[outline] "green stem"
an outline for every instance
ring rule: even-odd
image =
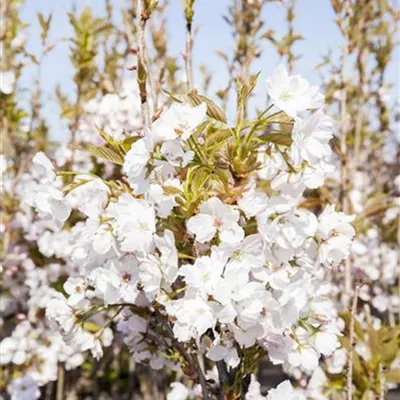
[[[188,140],[188,142],[191,148],[196,154],[203,163],[207,166],[209,166],[209,164],[206,158],[194,139],[193,136],[190,136]]]
[[[259,125],[260,120],[273,106],[273,104],[272,104],[266,108],[257,118],[257,120],[256,122],[251,129],[247,136],[245,140],[245,143],[248,143],[253,135],[256,129]]]

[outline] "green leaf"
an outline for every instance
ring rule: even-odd
[[[368,343],[372,354],[379,354],[381,350],[381,349],[378,330],[377,332],[372,325],[373,324],[368,324],[367,333],[368,331]]]
[[[189,201],[191,201],[193,193],[191,192],[190,187],[191,182],[193,178],[200,168],[200,166],[198,165],[194,165],[193,167],[189,168],[189,169],[187,173],[186,180],[183,185],[183,187],[185,198]]]
[[[197,171],[197,173],[192,175],[191,188],[194,194],[198,197],[200,197],[202,190],[210,175],[209,174],[205,169],[201,169]]]
[[[232,137],[232,132],[229,130],[216,130],[216,131],[208,133],[206,136],[206,141],[205,146],[207,150],[207,151],[211,151],[214,152],[222,146],[227,143],[228,139]]]
[[[258,78],[260,74],[260,72],[256,73],[258,74],[253,75],[248,83],[239,84],[238,89],[238,99],[239,103],[246,101],[249,97],[253,91],[257,83]]]
[[[369,400],[370,398],[371,393],[369,389],[367,389],[367,391],[366,389],[362,395],[361,400]]]
[[[365,335],[364,330],[360,323],[356,318],[354,321],[354,328],[357,338],[362,341],[365,341]],[[342,313],[341,316],[345,321],[346,325],[346,327],[349,327],[350,325],[350,320],[351,316],[350,312],[346,311],[347,312]]]
[[[391,383],[400,384],[400,368],[395,368],[386,372],[385,373],[385,381],[389,383]]]
[[[260,72],[259,72],[251,77],[249,82],[242,82],[238,77],[237,82],[237,118],[236,127],[240,131],[245,115],[245,109],[250,96],[256,85]]]
[[[379,339],[381,339],[381,343],[379,351],[379,356],[382,361],[385,365],[389,365],[394,361],[396,357],[399,352],[399,339],[395,333],[393,331],[393,336],[386,342],[382,343],[382,336],[380,331],[379,333]]]
[[[269,143],[273,143],[275,144],[289,147],[292,143],[292,138],[290,134],[267,134],[257,137],[264,142]]]
[[[99,134],[109,145],[114,146],[116,142],[115,141],[113,137],[109,135],[103,130],[97,127]]]
[[[100,331],[101,328],[102,327],[97,324],[91,321],[85,321],[83,324],[83,328],[87,331],[91,332],[92,333],[96,333]]]
[[[205,96],[199,95],[195,93],[188,93],[188,95],[187,95],[191,101],[191,104],[195,105],[199,105],[204,102],[206,103],[207,107],[207,115],[212,118],[222,122],[226,123],[227,121],[226,117],[222,109],[218,106],[215,103]]]
[[[122,141],[118,142],[118,145],[122,147],[126,152],[129,151],[132,145],[133,144],[138,140],[140,139],[140,136],[129,136]]]
[[[363,365],[362,360],[358,354],[353,350],[353,380],[359,388],[366,389],[369,387],[369,380],[367,377],[366,371]]]
[[[167,195],[173,196],[176,195],[181,195],[182,193],[181,189],[177,188],[178,187],[171,186],[165,185],[167,186],[163,186],[163,192]]]
[[[42,13],[38,12],[37,15],[39,23],[40,24],[43,31],[47,31],[49,28],[52,18],[52,14],[49,14],[48,18],[46,20]]]
[[[39,61],[37,59],[35,55],[27,52],[26,55],[34,64],[39,65]]]
[[[85,146],[79,147],[77,148],[80,150],[86,151],[90,153],[96,157],[99,157],[118,165],[123,165],[124,161],[124,159],[122,155],[112,148],[106,147],[105,146],[97,147],[90,144],[86,144]]]

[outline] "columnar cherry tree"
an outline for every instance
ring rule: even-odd
[[[56,88],[61,118],[69,129],[69,142],[53,146],[47,139],[47,126],[42,114],[40,75],[42,61],[56,43],[48,43],[51,16],[37,15],[41,28],[42,54],[28,54],[18,9],[21,0],[6,0],[9,17],[1,36],[7,58],[1,59],[0,116],[6,132],[0,156],[2,200],[1,219],[2,248],[0,348],[0,394],[16,400],[91,395],[98,398],[102,389],[113,397],[130,398],[139,385],[144,400],[160,398],[159,389],[171,400],[251,400],[362,399],[373,394],[383,400],[386,389],[398,380],[400,330],[396,327],[399,283],[396,248],[398,179],[388,182],[396,174],[388,105],[384,97],[383,77],[394,45],[387,20],[393,11],[386,1],[357,8],[361,0],[331,1],[345,42],[341,64],[334,67],[325,86],[326,100],[320,89],[294,73],[297,57],[292,47],[302,36],[294,32],[295,1],[284,2],[289,32],[284,36],[264,28],[263,9],[271,0],[233,1],[226,20],[231,27],[235,44],[231,54],[220,52],[229,72],[227,86],[216,93],[216,100],[199,93],[211,93],[206,67],[203,91],[197,83],[192,54],[195,0],[185,0],[186,41],[183,77],[179,76],[179,62],[167,52],[165,1],[137,0],[118,8],[106,0],[106,18],[98,17],[88,8],[68,14],[74,36],[70,40],[70,61],[74,68],[75,98]],[[260,56],[262,39],[273,43],[289,70],[282,64],[266,79],[252,73],[254,61]],[[38,67],[30,105],[20,101],[22,70],[31,62]],[[258,381],[267,361],[288,376],[266,394],[265,379]],[[267,90],[268,98],[256,111],[250,99],[258,89]],[[357,78],[354,82],[346,75],[353,51]],[[226,113],[236,89],[236,106],[232,119]],[[121,12],[123,24],[113,24],[115,9]],[[376,62],[370,72],[367,66],[369,53]],[[378,116],[365,116],[365,108],[377,111]],[[336,107],[341,112],[338,127],[334,120]],[[371,132],[384,132],[386,141]]]

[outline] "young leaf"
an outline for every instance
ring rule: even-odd
[[[112,148],[106,147],[105,146],[99,147],[94,146],[90,144],[86,144],[86,145],[79,148],[79,150],[87,151],[96,157],[99,157],[118,165],[123,165],[124,161],[122,155]]]
[[[287,147],[291,146],[292,142],[292,138],[291,135],[285,134],[267,134],[257,137],[264,142],[269,143],[274,143],[278,145],[286,146]]]

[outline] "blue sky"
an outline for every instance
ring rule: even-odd
[[[295,72],[301,74],[313,84],[317,84],[321,81],[315,67],[331,48],[337,55],[342,41],[341,36],[335,23],[333,11],[329,0],[298,0],[295,24],[295,30],[306,39],[295,45],[295,53],[303,55],[296,63]],[[194,23],[198,31],[195,43],[193,57],[195,66],[206,64],[213,76],[212,91],[223,87],[226,81],[226,71],[223,61],[216,55],[215,50],[229,51],[232,47],[230,28],[223,20],[221,16],[226,15],[230,0],[196,0]],[[73,3],[79,8],[89,5],[100,15],[104,13],[104,2],[100,0],[26,0],[22,10],[22,18],[31,25],[27,32],[29,36],[28,49],[36,55],[39,50],[39,31],[36,12],[53,13],[51,39],[71,36],[72,31],[66,13],[72,9]],[[45,108],[45,114],[51,124],[51,137],[57,139],[65,138],[66,134],[59,122],[57,104],[52,94],[56,85],[60,84],[65,92],[73,94],[73,85],[71,79],[73,71],[68,59],[68,43],[60,43],[47,58],[43,66],[43,80]],[[168,27],[169,49],[171,54],[179,56],[184,49],[184,31],[183,0],[170,0],[168,11]],[[262,46],[262,55],[253,65],[253,72],[262,71],[256,95],[252,105],[262,107],[265,100],[265,79],[278,64],[280,60],[272,46],[265,41]],[[264,14],[265,26],[274,30],[280,35],[286,31],[284,12],[281,6],[272,3],[266,6]],[[399,97],[398,73],[400,62],[399,48],[389,70],[387,79],[397,83],[392,96]],[[22,83],[26,87],[31,86],[33,71],[28,71]],[[113,0],[118,8],[120,0]],[[233,114],[232,106],[229,113]]]

